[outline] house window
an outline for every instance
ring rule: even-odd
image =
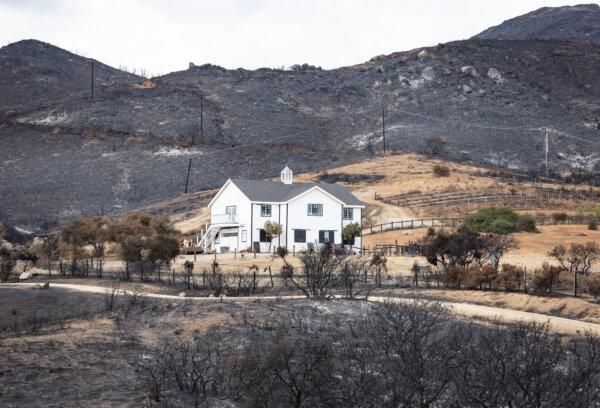
[[[235,205],[233,206],[226,206],[226,218],[227,222],[232,223],[236,223],[236,207]]]
[[[294,242],[297,243],[305,243],[306,241],[306,230],[304,229],[295,229],[294,232]]]
[[[242,230],[241,235],[241,242],[246,242],[247,240],[247,230]]]
[[[320,230],[319,233],[319,243],[334,243],[334,231],[332,230]]]
[[[308,215],[311,216],[322,216],[323,214],[323,205],[321,204],[308,204]]]
[[[343,219],[346,220],[352,220],[353,218],[353,209],[351,208],[343,208]]]
[[[271,237],[269,237],[264,229],[260,229],[260,242],[265,243],[270,243],[271,241]]]
[[[261,207],[261,217],[271,217],[272,211],[272,206],[270,205],[262,204]]]

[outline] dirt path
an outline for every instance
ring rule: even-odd
[[[417,218],[411,211],[406,208],[395,206],[374,199],[374,191],[369,189],[360,189],[353,191],[357,198],[366,204],[373,206],[375,209],[374,213],[368,215],[368,221],[364,225],[374,225],[388,222],[392,220],[396,221],[403,220],[409,220]]]
[[[435,301],[446,307],[456,315],[508,322],[531,321],[542,323],[549,322],[552,330],[558,333],[572,335],[580,335],[588,331],[600,335],[600,324],[589,323],[577,320],[536,313],[464,303],[441,301]],[[304,299],[302,295],[290,296],[262,296],[240,297],[182,297],[171,295],[138,292],[139,294],[153,298],[179,300],[185,300],[207,302],[227,302],[240,303],[264,300],[277,300]],[[98,286],[57,283],[51,283],[51,287],[90,293],[106,293],[107,288]],[[368,300],[374,302],[386,302],[405,303],[414,300],[410,298],[378,296],[370,296]],[[5,288],[29,288],[39,284],[27,283],[16,283],[14,284],[0,284],[0,289]],[[122,294],[131,292],[119,291]]]

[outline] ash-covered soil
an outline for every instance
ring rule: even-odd
[[[0,390],[0,406],[19,407],[97,406],[140,407],[150,403],[148,379],[141,366],[151,361],[150,351],[159,347],[164,339],[186,339],[198,336],[210,328],[222,325],[231,328],[232,332],[265,320],[275,325],[278,320],[292,318],[313,323],[350,322],[373,306],[365,302],[340,301],[323,303],[304,300],[279,302],[272,301],[243,304],[224,303],[195,304],[183,298],[179,301],[160,301],[153,299],[118,297],[113,310],[106,310],[103,295],[72,292],[52,287],[48,290],[24,289],[0,289],[0,317],[3,324],[0,328],[0,376],[3,384]],[[235,337],[230,345],[235,346]]]
[[[572,6],[554,7],[544,7],[526,14],[508,20],[497,26],[492,27],[473,37],[474,39],[529,40],[557,40],[581,43],[600,43],[600,5],[592,3],[593,4],[581,4]]]
[[[363,64],[326,71],[306,65],[289,69],[229,70],[212,65],[196,66],[146,81],[128,76],[99,91],[93,100],[77,91],[41,106],[38,102],[5,113],[0,134],[0,188],[5,198],[0,203],[0,216],[4,222],[30,231],[57,224],[75,216],[121,212],[182,193],[188,165],[192,159],[189,191],[218,187],[229,177],[274,177],[286,163],[297,173],[360,160],[382,149],[382,106],[385,110],[386,145],[388,149],[425,152],[428,138],[440,137],[449,141],[444,154],[447,158],[535,171],[544,169],[544,137],[549,133],[549,165],[556,170],[582,169],[594,172],[599,161],[600,87],[600,46],[552,41],[513,41],[467,40],[377,57]],[[31,80],[21,87],[8,88],[11,102],[37,85]],[[26,44],[1,49],[3,54],[19,54]]]

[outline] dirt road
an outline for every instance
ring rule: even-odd
[[[540,323],[549,322],[552,330],[558,333],[572,335],[584,334],[587,330],[600,336],[600,325],[576,320],[536,313],[493,307],[464,303],[441,301],[436,301],[446,307],[455,315],[478,318],[488,320],[496,320],[504,322],[533,321]],[[241,297],[182,297],[171,295],[138,292],[139,294],[153,298],[179,300],[187,299],[191,301],[206,302],[228,302],[239,303],[269,300],[280,300],[301,299],[305,296],[263,296]],[[58,283],[51,283],[50,289],[55,288],[91,293],[106,294],[107,288],[98,286]],[[376,296],[370,296],[368,300],[374,302],[388,302],[404,303],[412,301],[412,298]],[[28,283],[16,283],[14,284],[0,284],[0,288],[19,288],[28,289],[40,284]],[[119,291],[121,295],[131,291]]]

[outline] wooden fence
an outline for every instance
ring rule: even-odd
[[[399,230],[408,230],[422,228],[457,228],[463,224],[465,217],[441,218],[427,218],[408,220],[400,220],[363,227],[362,236],[367,235],[376,234],[388,231]],[[600,222],[600,217],[588,214],[586,215],[583,214],[579,215],[567,215],[566,217],[557,219],[553,216],[534,216],[537,226],[562,225],[586,225],[593,221]]]
[[[459,205],[502,205],[517,208],[545,208],[551,205],[560,205],[566,201],[575,201],[595,204],[600,198],[597,191],[591,190],[539,187],[535,186],[524,190],[502,191],[491,189],[475,191],[463,191],[441,192],[434,195],[427,193],[404,193],[385,197],[375,194],[377,200],[396,206],[409,208],[416,212],[423,207],[442,207],[446,208]]]

